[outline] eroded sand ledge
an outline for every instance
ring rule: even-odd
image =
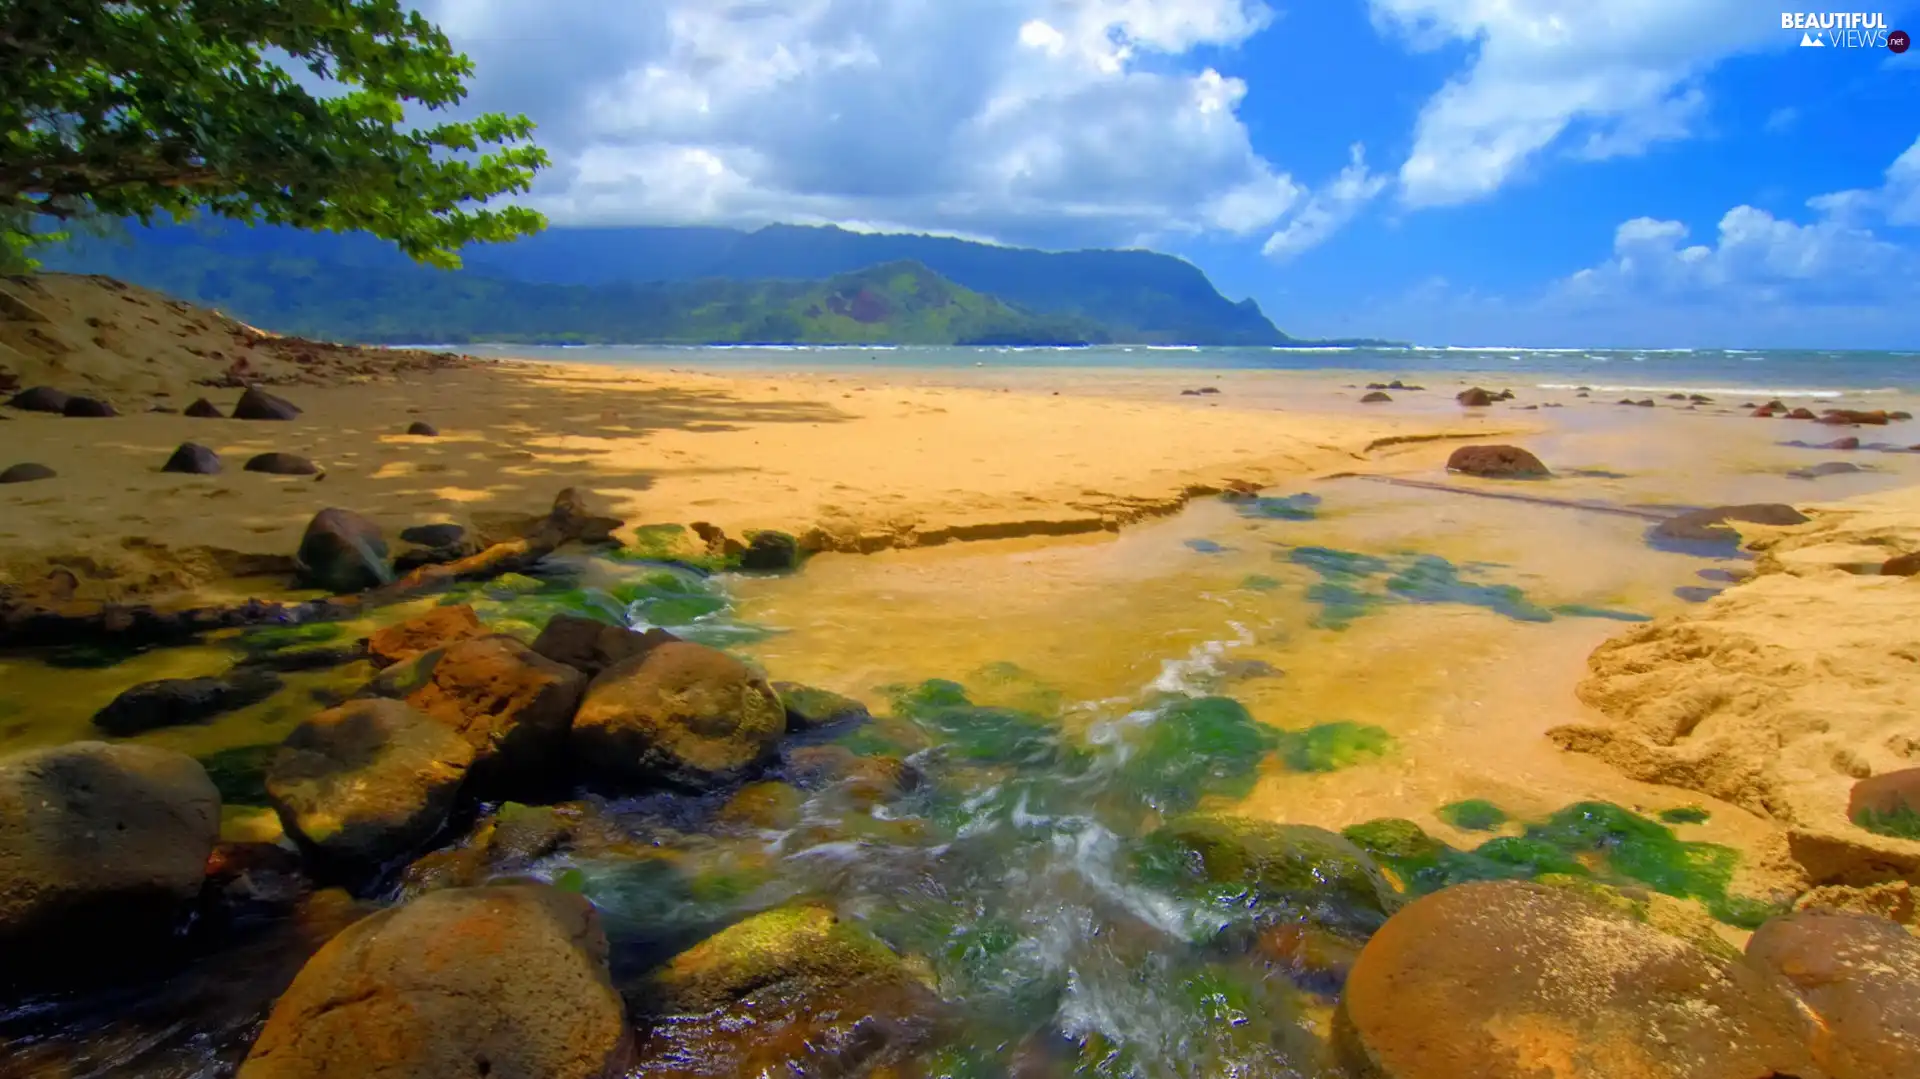
[[[1913,708],[1920,681],[1920,578],[1879,575],[1881,561],[1920,549],[1920,487],[1908,489],[1810,508],[1811,522],[1783,530],[1740,525],[1759,557],[1755,577],[1712,600],[1701,610],[1657,620],[1612,639],[1594,653],[1578,694],[1607,720],[1561,726],[1549,735],[1564,748],[1594,754],[1634,779],[1691,789],[1741,806],[1784,826],[1789,849],[1812,886],[1920,883],[1920,843],[1871,833],[1846,818],[1849,789],[1861,777],[1920,765],[1920,722]]]

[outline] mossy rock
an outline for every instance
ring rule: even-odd
[[[1280,732],[1276,748],[1278,756],[1291,770],[1301,772],[1330,772],[1353,766],[1364,760],[1386,754],[1394,744],[1391,735],[1381,727],[1341,721],[1314,725],[1303,729]]]
[[[1261,761],[1281,742],[1281,733],[1254,720],[1242,704],[1226,697],[1185,698],[1163,708],[1158,718],[1145,730],[1119,770],[1119,782],[1151,806],[1164,811],[1180,812],[1191,809],[1205,796],[1244,796],[1253,786]]]
[[[767,911],[738,922],[674,957],[658,971],[652,982],[653,996],[666,1014],[700,1014],[734,1003],[760,990],[778,987],[784,996],[826,994],[857,983],[878,981],[904,984],[911,979],[900,957],[864,927],[841,919],[823,906],[797,905]]]
[[[1365,933],[1377,928],[1400,904],[1403,897],[1372,857],[1357,845],[1338,834],[1310,825],[1277,823],[1226,815],[1196,815],[1176,819],[1143,839],[1136,847],[1134,865],[1144,883],[1211,904],[1238,917],[1250,914],[1255,921],[1306,920],[1334,928]]]
[[[1446,844],[1428,835],[1413,821],[1400,818],[1380,818],[1348,827],[1340,833],[1357,846],[1378,858],[1401,861],[1438,858],[1449,850]]]
[[[210,753],[197,758],[218,791],[223,805],[238,805],[262,807],[269,805],[265,784],[265,775],[268,764],[279,747],[278,743],[234,747]]]
[[[1038,715],[1016,709],[975,705],[959,683],[935,678],[912,686],[882,687],[891,698],[895,715],[910,719],[944,739],[960,757],[971,762],[1036,766],[1055,764],[1065,755],[1055,727]]]
[[[630,561],[649,561],[670,563],[715,572],[736,568],[739,562],[739,554],[713,554],[707,544],[686,527],[679,524],[652,524],[634,528],[633,540],[618,553],[617,557]]]
[[[734,794],[720,810],[719,818],[722,822],[761,830],[783,830],[791,827],[799,821],[806,795],[791,784],[774,781],[764,781],[747,785]]]
[[[1508,815],[1492,802],[1482,799],[1469,799],[1442,806],[1437,814],[1441,820],[1454,827],[1468,831],[1494,831],[1507,822]]]
[[[792,682],[773,682],[772,686],[786,711],[789,731],[798,732],[866,719],[870,714],[865,705],[855,699],[827,690]]]

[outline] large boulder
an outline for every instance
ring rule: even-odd
[[[364,516],[345,509],[328,508],[320,511],[312,518],[304,534],[296,557],[304,583],[336,593],[358,592],[387,582],[392,579],[387,546],[378,526]]]
[[[609,982],[607,942],[592,906],[582,898],[544,885],[519,884],[438,891],[362,919],[336,936],[307,963],[275,1006],[238,1075],[243,1079],[312,1079],[348,1075],[361,1079],[606,1079],[625,1073],[632,1043],[620,997]]]
[[[1812,1040],[1813,1056],[1837,1079],[1905,1079],[1920,1075],[1920,941],[1892,921],[1866,915],[1824,911],[1805,911],[1767,921],[1750,939],[1746,954],[1750,960],[1784,980],[1819,1018],[1819,1035]]]
[[[551,787],[561,778],[569,730],[588,679],[579,671],[541,656],[511,636],[495,635],[457,642],[436,654],[418,687],[405,698],[411,705],[463,737],[474,749],[472,787],[475,795],[485,797],[540,791]]]
[[[473,747],[451,730],[398,701],[376,698],[356,700],[319,713],[294,729],[274,755],[266,771],[266,792],[288,835],[325,871],[360,880],[423,846],[445,825],[474,757]]]
[[[225,676],[159,680],[138,684],[126,690],[94,714],[92,723],[105,733],[122,738],[157,728],[201,722],[265,699],[282,688],[282,680],[269,671],[239,667]]]
[[[242,420],[291,420],[301,415],[301,410],[289,402],[257,387],[248,387],[233,409],[232,418]]]
[[[930,1034],[936,1001],[896,954],[866,929],[818,905],[798,905],[766,911],[729,927],[668,960],[637,995],[651,1011],[665,1018],[641,1044],[634,1075],[673,1074],[679,1061],[699,1060],[709,1075],[891,1075]]]
[[[0,985],[76,978],[124,970],[140,949],[164,944],[187,903],[198,894],[219,831],[220,797],[202,765],[183,754],[148,746],[79,742],[0,758],[0,957]]]
[[[1549,470],[1535,455],[1524,449],[1506,445],[1476,445],[1459,447],[1449,457],[1446,467],[1448,471],[1488,478],[1536,478],[1550,475]]]
[[[662,782],[699,789],[736,776],[769,757],[787,726],[786,712],[772,688],[739,661],[717,649],[676,640],[610,666],[593,680],[574,720],[571,743],[574,760],[585,773],[614,783],[643,784]]]
[[[372,633],[368,639],[367,657],[377,667],[385,667],[461,641],[488,635],[477,614],[469,604],[440,606],[406,621],[385,627]]]
[[[1760,971],[1729,955],[1717,955],[1576,890],[1526,882],[1466,883],[1441,890],[1404,907],[1369,940],[1347,978],[1334,1028],[1343,1055],[1354,1070],[1377,1079],[1740,1079],[1821,1076],[1805,1045],[1795,1002]]]
[[[552,616],[532,645],[533,652],[575,668],[591,677],[620,662],[643,654],[660,645],[681,640],[665,629],[651,628],[642,632],[587,617],[562,613]]]

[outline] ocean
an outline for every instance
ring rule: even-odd
[[[846,370],[879,367],[937,370],[950,368],[1267,370],[1293,372],[1351,372],[1410,379],[1457,373],[1541,389],[1587,388],[1598,392],[1691,393],[1739,392],[1784,397],[1836,397],[1849,394],[1920,392],[1920,351],[1516,348],[1504,347],[1316,348],[1225,348],[1190,346],[1105,346],[1078,348],[965,348],[941,346],[619,346],[431,345],[417,347],[458,349],[475,355],[569,362],[725,369]]]

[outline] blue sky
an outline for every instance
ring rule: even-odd
[[[1452,344],[1920,347],[1920,50],[1898,57],[1883,47],[1804,47],[1769,0],[797,0],[428,0],[422,6],[479,65],[472,107],[529,112],[557,163],[532,196],[557,224],[828,222],[860,228],[941,232],[1044,247],[1144,245],[1190,257],[1231,297],[1253,296],[1281,328],[1300,335],[1362,334]],[[1871,7],[1889,28],[1920,28],[1920,0]]]

